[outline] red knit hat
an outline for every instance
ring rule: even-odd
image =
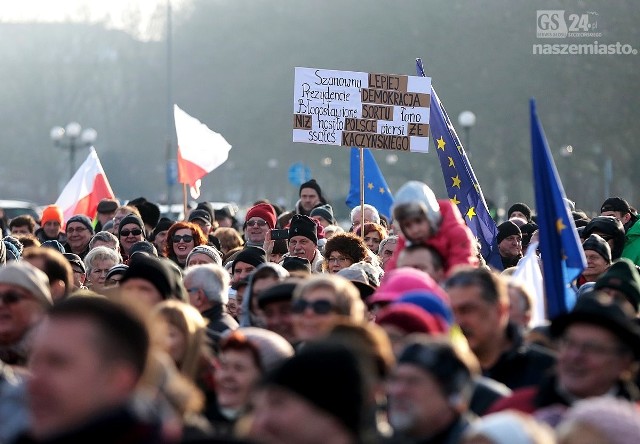
[[[43,226],[50,221],[57,221],[61,226],[64,224],[64,220],[63,213],[60,207],[56,205],[48,205],[43,211],[40,225]]]
[[[260,203],[250,208],[246,214],[245,221],[249,220],[253,217],[258,217],[266,221],[270,229],[274,229],[276,221],[276,214],[274,208],[270,204],[264,203]]]
[[[438,334],[445,333],[434,316],[413,304],[407,303],[396,303],[382,309],[377,315],[375,322],[380,325],[391,324],[409,333],[417,333]]]

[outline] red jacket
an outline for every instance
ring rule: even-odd
[[[457,265],[463,265],[478,266],[478,260],[475,254],[475,248],[473,247],[476,241],[471,231],[466,225],[457,207],[447,199],[438,200],[442,219],[440,226],[437,232],[423,243],[426,245],[432,247],[438,251],[444,260],[444,271],[447,276]],[[405,246],[407,242],[402,233],[400,233],[397,247],[392,257],[387,263],[384,270],[387,271],[397,268],[397,260],[400,252]]]

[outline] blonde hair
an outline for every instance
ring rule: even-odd
[[[296,287],[293,294],[294,301],[302,298],[304,294],[310,291],[322,288],[328,289],[335,294],[337,314],[348,317],[353,322],[358,324],[366,322],[366,307],[361,298],[358,289],[348,280],[340,276],[334,275],[321,275],[312,277]]]
[[[161,319],[180,330],[185,336],[185,350],[181,362],[176,364],[181,373],[193,381],[194,381],[197,375],[202,359],[208,357],[209,353],[207,342],[206,327],[207,323],[198,310],[194,307],[186,303],[176,300],[167,300],[153,307],[153,319]]]

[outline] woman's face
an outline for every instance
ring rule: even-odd
[[[124,252],[127,256],[132,245],[144,239],[143,231],[141,229],[137,224],[133,223],[125,224],[120,231],[120,241],[123,247]]]
[[[254,386],[260,378],[261,373],[249,350],[239,350],[229,349],[221,352],[220,357],[220,365],[215,374],[216,390],[219,405],[224,408],[240,409],[247,405]]]
[[[379,233],[375,231],[372,231],[365,235],[364,240],[365,243],[370,250],[376,253],[378,252],[379,246],[382,239],[381,238]]]
[[[172,242],[173,240],[173,250],[178,260],[182,264],[184,264],[187,256],[191,250],[195,247],[195,240],[191,231],[189,228],[182,228],[177,230],[173,235]]]
[[[332,273],[336,273],[341,270],[348,267],[353,264],[353,261],[346,255],[339,251],[332,251],[326,259],[328,264],[328,270]]]
[[[104,259],[100,260],[95,260],[92,267],[88,277],[91,285],[91,289],[95,291],[102,290],[105,286],[105,280],[108,270],[116,264],[116,262],[110,259]]]
[[[182,364],[186,350],[186,345],[187,339],[185,334],[179,328],[172,324],[168,323],[166,341],[167,351],[178,367],[179,369]]]
[[[304,341],[319,339],[327,335],[338,321],[340,317],[336,311],[336,297],[334,292],[330,288],[320,287],[308,291],[298,300],[294,301],[292,307],[293,314],[292,319],[295,335],[297,340]]]

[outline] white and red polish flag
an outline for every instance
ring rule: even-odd
[[[227,160],[231,146],[222,135],[212,130],[195,118],[191,116],[174,104],[174,115],[178,145],[177,161],[178,165],[178,182],[190,185],[192,197],[197,198],[199,194],[200,179],[221,165]]]
[[[62,209],[65,221],[74,215],[79,214],[83,214],[92,219],[96,216],[98,202],[105,198],[115,199],[115,197],[94,147],[91,147],[89,155],[85,161],[79,168],[63,190],[55,203]]]

